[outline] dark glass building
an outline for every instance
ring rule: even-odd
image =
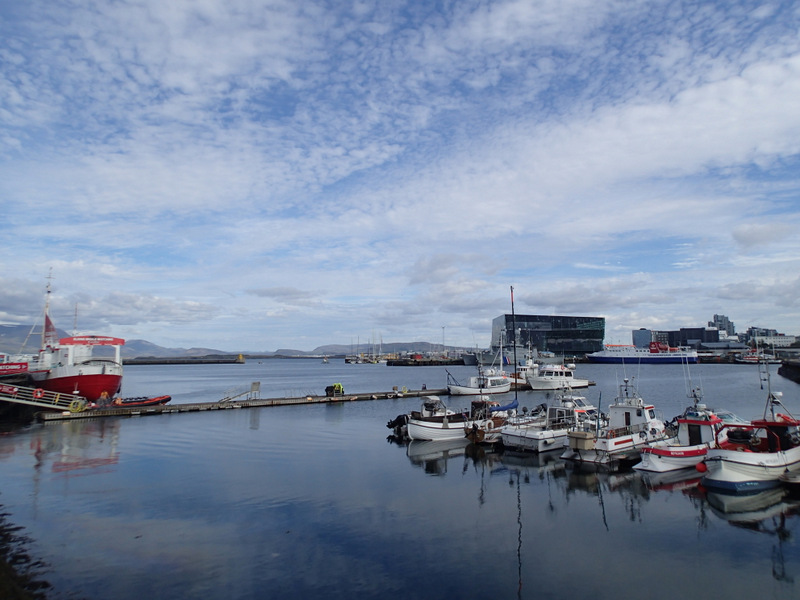
[[[599,317],[541,315],[516,315],[512,324],[512,314],[504,314],[492,320],[492,336],[491,345],[496,348],[502,345],[512,347],[516,344],[518,348],[534,347],[539,351],[546,351],[566,355],[578,355],[602,350],[605,330],[605,318]]]

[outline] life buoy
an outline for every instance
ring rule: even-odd
[[[34,399],[39,399],[43,398],[44,394],[44,390],[42,388],[38,388],[34,390],[32,395]]]

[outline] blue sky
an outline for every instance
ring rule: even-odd
[[[630,343],[630,329],[700,326],[717,313],[728,315],[740,331],[754,325],[800,335],[800,6],[792,2],[647,2],[603,0],[301,2],[248,0],[29,0],[0,4],[0,323],[28,324],[40,314],[47,274],[53,272],[52,316],[58,326],[71,331],[76,305],[79,331],[147,340],[164,346],[253,351],[367,341],[429,341],[451,345],[487,346],[492,318],[510,310],[509,286],[514,285],[516,312],[606,316],[608,342]]]

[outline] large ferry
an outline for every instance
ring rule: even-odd
[[[698,354],[696,350],[684,347],[671,347],[667,344],[660,342],[651,342],[648,348],[642,348],[631,345],[605,345],[604,350],[585,355],[588,361],[596,363],[633,363],[656,364],[683,363],[698,363]]]

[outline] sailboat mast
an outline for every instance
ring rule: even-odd
[[[514,365],[515,373],[518,368],[518,364],[516,352],[517,345],[516,334],[515,314],[514,303],[513,290],[513,286],[510,286],[511,298],[512,320],[512,329],[514,348],[513,352],[514,360]],[[514,384],[515,394],[515,401],[517,397],[519,384],[515,380]]]

